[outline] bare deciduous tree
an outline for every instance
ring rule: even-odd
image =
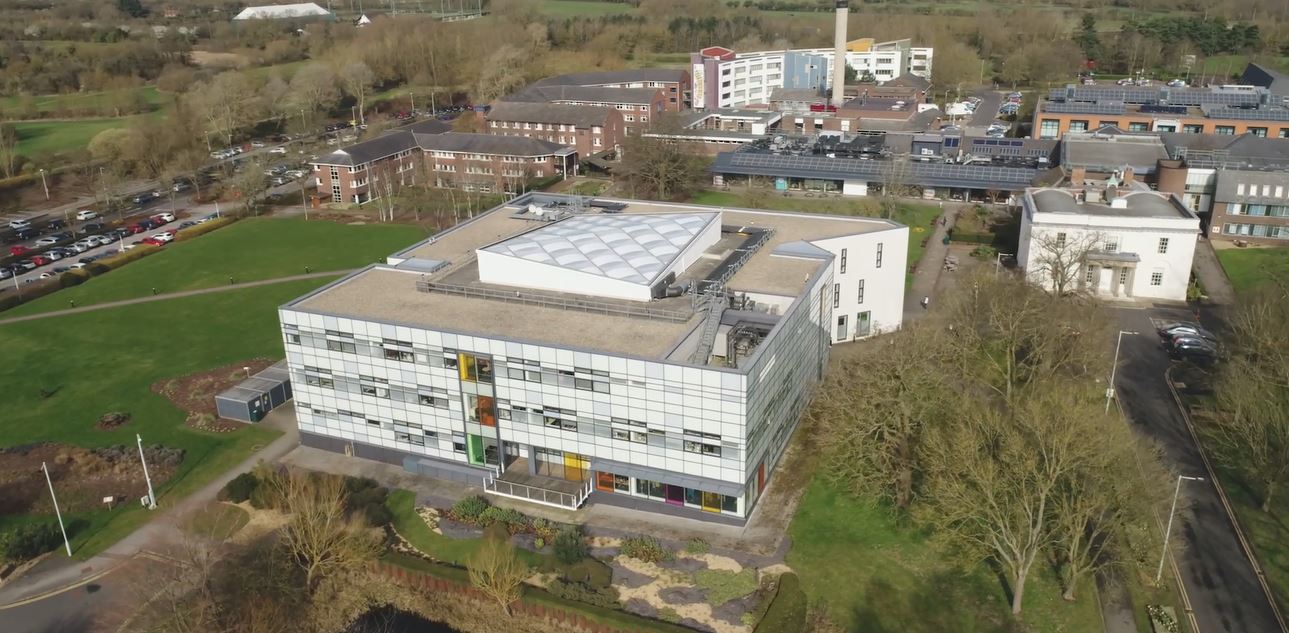
[[[935,326],[914,325],[867,349],[832,372],[813,403],[809,414],[812,420],[829,428],[820,437],[823,453],[822,465],[826,474],[852,491],[888,499],[897,509],[906,510],[914,498],[916,481],[921,477],[920,446],[928,426],[947,415],[954,385],[940,363],[949,356],[943,336]],[[892,353],[893,346],[898,346],[899,353]]]
[[[1099,233],[1076,233],[1072,236],[1065,232],[1042,232],[1032,240],[1030,247],[1034,252],[1029,272],[1033,282],[1045,286],[1055,295],[1062,296],[1072,293],[1080,288],[1080,277],[1086,269],[1088,254],[1101,249],[1104,236]]]
[[[1276,491],[1289,484],[1289,388],[1276,383],[1262,364],[1243,357],[1235,357],[1224,362],[1215,390],[1217,398],[1215,414],[1204,424],[1205,435],[1210,438],[1218,458],[1258,488],[1263,512],[1271,512]]]
[[[909,176],[909,162],[907,156],[901,155],[890,159],[883,164],[882,179],[882,192],[881,201],[882,217],[889,219],[893,217],[899,208],[900,198],[909,194],[908,180]]]
[[[18,151],[18,135],[13,125],[8,123],[0,123],[0,172],[6,179],[15,176],[18,170],[20,155]]]
[[[212,134],[231,145],[234,134],[238,129],[255,121],[263,112],[263,105],[257,92],[255,82],[242,72],[222,72],[207,82],[196,84],[186,95],[187,105],[205,125],[202,137]]]
[[[356,99],[359,118],[359,122],[365,124],[365,100],[367,93],[375,83],[375,76],[370,67],[361,61],[354,61],[346,64],[339,69],[338,76],[346,94]]]
[[[513,546],[504,540],[488,538],[467,562],[469,577],[472,584],[483,593],[497,602],[505,614],[510,615],[510,607],[522,594],[522,583],[531,573],[530,568],[516,556]]]
[[[268,480],[284,509],[291,517],[281,532],[280,543],[305,574],[305,586],[311,593],[324,577],[343,569],[364,563],[376,556],[379,550],[379,543],[370,530],[347,514],[345,505],[347,495],[341,478],[328,475],[312,475],[296,471],[289,471],[273,477]]]
[[[1086,421],[1096,413],[1093,399],[1065,388],[1048,388],[1031,392],[1009,412],[975,401],[960,404],[961,421],[928,436],[926,454],[928,479],[919,515],[945,535],[994,562],[1005,572],[1010,585],[1012,612],[1019,615],[1032,566],[1052,542],[1051,518],[1059,487],[1073,474],[1084,472],[1094,458],[1085,439]]]

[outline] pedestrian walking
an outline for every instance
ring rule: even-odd
[[[924,296],[921,301],[921,305],[925,311],[926,310],[929,309],[930,296]]]

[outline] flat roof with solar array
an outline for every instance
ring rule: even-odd
[[[559,270],[534,273],[535,278],[584,273],[646,284],[680,257],[685,264],[669,282],[677,286],[700,287],[715,275],[722,275],[726,290],[798,299],[831,261],[831,255],[821,249],[802,251],[801,242],[867,233],[903,230],[902,225],[888,220],[651,202],[581,198],[540,193],[525,195],[389,257],[388,262],[359,271],[288,304],[285,308],[340,317],[402,325],[648,358],[668,358],[703,321],[703,310],[695,310],[692,293],[640,301],[616,299],[557,284],[524,287],[488,280],[489,257],[514,257],[510,269],[534,269],[560,261]],[[750,251],[749,239],[762,238]]]

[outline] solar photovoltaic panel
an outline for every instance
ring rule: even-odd
[[[1218,108],[1210,108],[1206,112],[1210,118],[1219,118],[1241,120],[1284,121],[1289,121],[1289,110],[1280,108],[1245,109],[1240,108],[1222,107]]]
[[[1126,113],[1124,103],[1106,102],[1095,103],[1075,102],[1051,102],[1044,107],[1044,111],[1055,113],[1078,114],[1118,115]]]

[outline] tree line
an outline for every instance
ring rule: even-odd
[[[1090,298],[1053,296],[1021,280],[984,275],[968,279],[935,314],[867,347],[832,372],[810,409],[811,432],[822,447],[822,471],[834,484],[858,497],[882,500],[892,512],[932,532],[934,540],[972,566],[987,564],[1002,572],[1013,614],[1021,614],[1028,580],[1041,568],[1059,569],[1063,598],[1072,601],[1095,573],[1110,566],[1145,570],[1157,552],[1144,536],[1169,487],[1155,448],[1134,435],[1117,412],[1107,412],[1105,394],[1114,336],[1109,317]]]

